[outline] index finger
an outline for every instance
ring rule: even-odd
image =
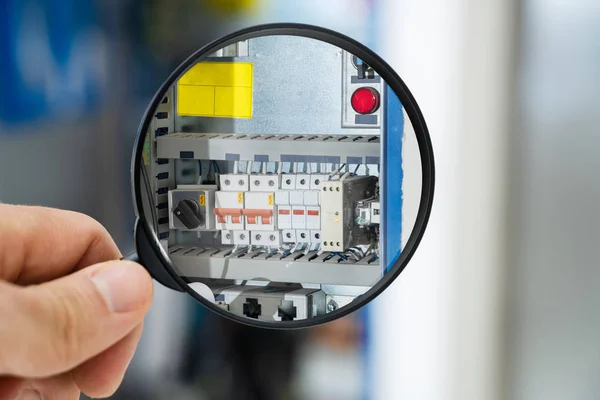
[[[104,227],[89,216],[74,212],[41,207],[0,204],[0,279],[21,284],[30,284],[43,282],[55,279],[87,266],[101,262],[120,259],[121,255],[116,245]]]

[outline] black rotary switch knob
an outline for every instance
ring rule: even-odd
[[[176,218],[177,218],[189,229],[194,229],[199,227],[204,221],[204,219],[200,213],[200,207],[197,201],[190,199],[184,199],[179,202],[173,212]]]

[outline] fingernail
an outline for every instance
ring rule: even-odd
[[[140,265],[129,262],[117,262],[108,265],[95,272],[91,275],[91,279],[105,299],[109,307],[112,312],[128,312],[137,310],[144,305],[148,297],[148,292],[152,290],[150,277],[146,271]]]
[[[41,395],[37,390],[31,389],[25,389],[25,390],[21,392],[15,400],[42,400],[42,396]]]

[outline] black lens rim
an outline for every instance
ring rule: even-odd
[[[414,254],[424,234],[432,210],[435,181],[435,171],[433,149],[428,129],[421,111],[416,101],[406,85],[394,70],[377,54],[362,44],[340,33],[318,26],[293,23],[277,23],[253,26],[233,33],[216,40],[203,47],[190,56],[170,75],[157,92],[147,108],[138,130],[131,166],[132,189],[139,227],[145,230],[152,243],[151,244],[161,264],[177,284],[203,305],[216,313],[229,319],[249,326],[279,330],[295,329],[311,327],[332,321],[347,315],[368,304],[386,289],[402,272]],[[277,321],[269,322],[249,319],[227,311],[206,300],[190,287],[176,272],[167,254],[160,244],[159,240],[144,214],[142,199],[141,169],[137,166],[141,165],[144,141],[153,117],[153,111],[157,108],[169,89],[183,73],[193,65],[225,46],[244,40],[265,36],[277,35],[298,36],[322,41],[338,47],[360,58],[375,70],[398,97],[414,129],[420,153],[422,169],[422,183],[420,204],[414,226],[405,247],[393,265],[373,287],[350,304],[324,315],[308,319],[295,321]]]

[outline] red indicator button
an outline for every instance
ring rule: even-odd
[[[380,102],[380,94],[376,89],[368,87],[363,87],[356,90],[352,95],[351,100],[351,104],[353,108],[357,113],[362,114],[370,114],[375,112],[379,108]]]

